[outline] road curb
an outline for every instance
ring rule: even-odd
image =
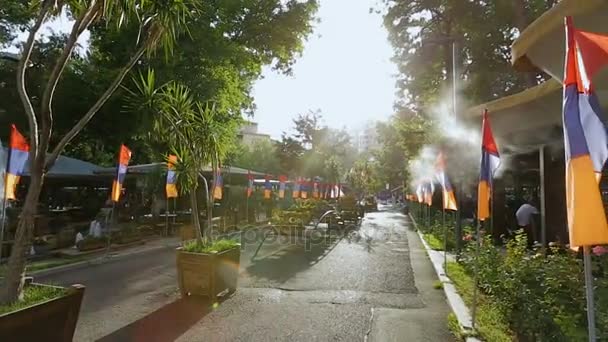
[[[443,289],[446,295],[449,304],[458,321],[461,330],[466,333],[469,333],[473,330],[472,325],[472,318],[469,309],[462,298],[457,291],[450,278],[446,274],[443,266],[444,258],[443,253],[430,248],[419,229],[416,221],[412,215],[408,214],[411,221],[414,225],[417,233],[423,245],[439,279],[443,285]],[[467,337],[465,342],[482,342],[478,338],[472,337]]]

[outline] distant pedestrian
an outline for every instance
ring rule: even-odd
[[[527,236],[528,242],[529,247],[533,246],[538,240],[534,215],[538,215],[539,213],[538,209],[528,201],[520,206],[515,215],[519,228],[524,230]]]

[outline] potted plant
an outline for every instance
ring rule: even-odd
[[[0,306],[0,341],[72,341],[85,288],[83,285],[73,285],[67,288],[31,283],[25,286],[23,290],[23,299],[10,305]]]
[[[99,237],[87,236],[82,240],[77,243],[76,246],[79,251],[89,251],[103,248],[107,246],[107,239],[104,237]]]
[[[148,71],[147,75],[142,75],[135,81],[139,94],[131,94],[137,110],[149,111],[155,119],[154,126],[160,143],[170,146],[175,158],[166,158],[173,164],[180,193],[189,195],[192,213],[192,227],[195,239],[178,250],[176,257],[178,273],[178,281],[182,295],[200,295],[212,298],[226,289],[235,291],[239,268],[240,248],[236,242],[228,240],[211,241],[207,236],[212,226],[212,210],[221,162],[234,146],[237,130],[242,120],[240,116],[218,110],[213,104],[199,102],[186,86],[175,82],[169,82],[155,89],[155,79],[153,71]],[[205,192],[207,215],[207,229],[201,229],[200,215],[197,194],[201,180]],[[213,180],[211,188],[202,172],[210,166]]]
[[[213,299],[220,294],[226,292],[231,293],[236,290],[240,264],[240,244],[232,240],[223,239],[212,242],[204,243],[200,243],[195,240],[188,243],[178,249],[177,256],[178,282],[181,294],[184,297],[191,295],[204,296]]]

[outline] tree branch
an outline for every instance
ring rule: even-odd
[[[50,169],[67,144],[79,133],[107,101],[122,82],[124,78],[146,51],[147,45],[143,44],[132,57],[130,61],[123,68],[105,92],[89,110],[58,143],[53,150],[46,163],[46,168]]]
[[[21,56],[18,63],[16,84],[18,93],[28,120],[31,150],[30,153],[34,156],[36,156],[38,152],[39,141],[38,136],[38,124],[35,112],[29,97],[25,84],[25,72],[30,60],[36,35],[49,12],[51,1],[45,1],[41,6],[40,12],[37,17],[33,27],[31,28]]]
[[[56,62],[45,87],[42,98],[40,112],[41,123],[40,148],[43,152],[39,158],[43,158],[48,148],[49,141],[52,133],[53,120],[52,103],[55,91],[60,78],[76,45],[78,39],[81,34],[90,24],[101,7],[99,3],[93,3],[93,5],[84,12],[76,21],[73,26],[70,34],[62,52]]]

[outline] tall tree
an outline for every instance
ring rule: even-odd
[[[422,110],[439,98],[443,90],[451,88],[451,74],[452,68],[451,43],[455,40],[458,45],[459,76],[466,81],[463,89],[459,89],[471,102],[475,103],[487,101],[523,90],[540,79],[538,75],[527,76],[513,71],[510,62],[510,47],[518,32],[517,28],[536,18],[553,5],[553,1],[541,0],[519,0],[515,1],[423,0],[385,0],[386,10],[384,21],[389,33],[389,38],[395,50],[394,59],[400,69],[397,80],[398,96],[397,107],[407,107]]]
[[[29,127],[30,159],[30,181],[18,225],[5,279],[0,295],[0,304],[12,303],[18,299],[23,286],[23,277],[25,270],[26,254],[30,248],[39,198],[45,176],[67,144],[74,139],[105,103],[119,86],[124,78],[146,51],[150,52],[160,45],[170,52],[177,37],[185,28],[188,17],[196,13],[197,0],[110,0],[103,1],[85,0],[58,1],[52,0],[28,1],[29,5],[37,7],[37,13],[34,21],[29,28],[28,37],[21,50],[21,54],[17,68],[17,89]],[[49,153],[54,121],[53,103],[55,92],[68,62],[72,57],[79,37],[94,23],[102,21],[119,31],[123,24],[136,23],[139,28],[140,39],[133,42],[135,49],[129,59],[113,77],[113,81],[88,109],[79,116],[69,131],[61,137]],[[65,7],[74,20],[71,30],[43,85],[40,98],[35,109],[26,84],[26,70],[29,66],[36,36],[43,23],[59,15]]]

